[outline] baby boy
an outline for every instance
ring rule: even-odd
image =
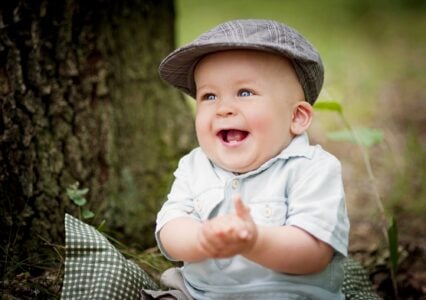
[[[157,218],[156,238],[163,254],[170,259],[185,262],[181,271],[186,292],[196,299],[344,299],[341,289],[343,278],[342,260],[347,254],[349,224],[345,205],[340,163],[336,158],[318,146],[311,146],[306,132],[312,122],[313,106],[323,85],[323,66],[319,55],[312,45],[296,31],[283,24],[268,20],[234,20],[222,24],[203,34],[190,44],[176,50],[164,59],[160,67],[160,75],[164,80],[193,97],[196,102],[195,125],[199,146],[181,159],[171,191]]]

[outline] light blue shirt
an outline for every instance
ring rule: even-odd
[[[198,147],[180,160],[178,168],[175,172],[175,180],[167,200],[157,216],[156,238],[162,253],[171,260],[161,245],[158,235],[164,224],[177,217],[187,216],[202,221],[233,211],[233,196],[239,194],[257,224],[274,226],[291,225],[301,228],[334,248],[335,253],[331,262],[322,272],[311,275],[293,275],[276,272],[246,259],[239,255],[226,259],[209,259],[196,263],[185,263],[181,270],[187,287],[192,296],[197,299],[344,299],[341,289],[344,274],[342,260],[347,254],[349,223],[346,209],[340,164],[338,160],[319,146],[310,146],[308,136],[305,134],[294,138],[288,147],[254,171],[237,175],[215,166]],[[276,259],[285,259],[285,252],[282,258]]]

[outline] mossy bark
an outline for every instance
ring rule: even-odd
[[[191,113],[180,95],[163,84],[157,74],[157,67],[162,57],[173,48],[174,20],[172,0],[129,0],[123,1],[103,0],[89,1],[85,0],[45,1],[21,0],[17,1],[2,1],[0,5],[0,199],[1,273],[5,276],[30,268],[39,269],[51,263],[52,244],[64,244],[63,220],[65,211],[78,216],[78,209],[66,195],[66,188],[76,181],[91,190],[87,196],[89,208],[97,215],[92,222],[97,223],[104,218],[109,226],[122,231],[123,237],[133,241],[141,247],[153,245],[152,231],[155,214],[165,196],[178,158],[194,145]]]

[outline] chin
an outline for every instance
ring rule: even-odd
[[[240,174],[249,172],[254,170],[259,166],[244,166],[231,164],[217,163],[215,163],[223,169],[233,173],[238,173]]]

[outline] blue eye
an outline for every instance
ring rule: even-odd
[[[212,94],[213,93],[209,93],[204,95],[201,97],[201,100],[205,100],[209,101],[218,99],[217,98],[216,95]]]
[[[245,89],[241,90],[238,93],[239,96],[244,97],[248,97],[253,95],[254,94],[250,91]]]

